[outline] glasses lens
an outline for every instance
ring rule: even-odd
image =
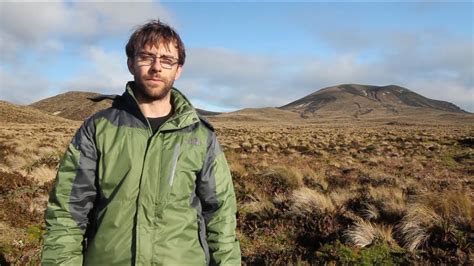
[[[151,65],[153,63],[154,59],[154,57],[153,56],[141,53],[142,54],[138,54],[137,58],[138,62],[142,65]]]

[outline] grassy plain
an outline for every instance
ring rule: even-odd
[[[243,262],[248,265],[263,264],[309,265],[322,263],[361,264],[442,263],[449,264],[474,264],[474,208],[472,203],[474,195],[474,123],[454,123],[360,122],[337,121],[326,123],[227,122],[215,119],[214,124],[222,147],[225,152],[232,171],[238,203],[238,236],[241,242]],[[41,243],[44,232],[44,209],[60,159],[80,122],[60,123],[29,124],[1,123],[0,131],[0,264],[37,264],[40,257]]]

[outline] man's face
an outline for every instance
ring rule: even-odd
[[[128,58],[127,64],[130,72],[134,77],[136,85],[136,93],[139,100],[148,102],[163,99],[168,96],[175,80],[179,78],[183,67],[177,64],[178,58],[178,52],[176,48],[173,44],[165,45],[161,43],[157,46],[146,46],[138,50],[133,58]]]

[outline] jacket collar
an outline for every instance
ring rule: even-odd
[[[199,122],[199,118],[195,109],[187,98],[177,89],[173,87],[171,91],[171,100],[173,111],[173,115],[168,120],[161,128],[160,131],[175,130],[183,128],[194,124]],[[126,86],[126,89],[123,95],[126,101],[127,106],[129,106],[132,114],[142,121],[145,125],[149,126],[148,122],[141,110],[138,104],[138,100],[135,96],[133,89],[134,83],[133,81],[129,81]]]

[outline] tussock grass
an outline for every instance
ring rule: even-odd
[[[318,172],[307,166],[300,170],[303,176],[303,181],[306,186],[310,188],[322,191],[326,191],[328,188],[329,184],[323,171],[318,171]]]
[[[295,189],[304,185],[302,172],[298,168],[290,166],[279,166],[271,168],[262,175],[265,177],[271,177],[275,181],[283,186],[285,186],[290,189]]]
[[[250,201],[242,204],[239,208],[240,213],[245,214],[255,214],[263,212],[268,212],[275,208],[272,202],[265,193],[257,192],[252,195],[248,197],[252,200]]]
[[[348,229],[344,232],[344,236],[348,242],[357,247],[365,247],[374,244],[387,244],[391,246],[397,246],[396,241],[394,240],[392,232],[393,230],[392,226],[388,225],[381,225],[377,224],[361,219],[359,219]]]
[[[361,210],[361,213],[362,217],[368,220],[376,220],[380,218],[380,213],[378,209],[375,205],[368,203],[363,205],[366,207]]]
[[[232,174],[234,177],[241,177],[246,176],[248,172],[245,167],[245,166],[240,163],[239,161],[235,160],[229,162],[229,166]]]
[[[378,265],[404,264],[389,260],[401,256],[408,258],[405,264],[466,264],[474,252],[470,235],[473,229],[471,157],[466,157],[472,147],[464,147],[456,144],[460,136],[472,135],[472,127],[442,128],[438,125],[429,128],[389,126],[373,127],[348,127],[342,124],[336,128],[329,124],[317,123],[306,126],[291,125],[283,128],[278,122],[269,127],[260,123],[252,127],[239,122],[232,125],[222,122],[226,127],[216,127],[221,143],[228,148],[225,152],[231,170],[238,203],[238,237],[241,243],[244,264],[290,265],[296,263],[307,264]],[[48,179],[63,153],[80,123],[68,126],[36,125],[0,125],[0,189],[3,193],[0,202],[6,211],[0,213],[4,218],[0,223],[0,235],[10,238],[5,230],[27,233],[25,229],[35,225],[42,229],[44,208],[51,181],[42,186],[35,179]],[[4,253],[8,263],[24,265],[17,259],[32,250],[10,242],[6,244],[10,250]],[[424,144],[439,143],[439,149],[429,150]],[[247,140],[253,148],[247,151],[239,145]],[[405,248],[400,251],[393,242],[393,237]],[[347,240],[347,245],[335,245],[342,240]],[[1,228],[1,223],[10,225],[7,229]],[[277,148],[265,149],[275,143]],[[447,153],[451,156],[441,163]],[[16,241],[23,238],[17,234]]]
[[[419,205],[411,206],[399,225],[397,225],[397,231],[401,234],[403,245],[406,248],[411,251],[413,251],[424,245],[430,237],[430,233],[435,226],[442,223],[441,217],[432,209],[427,207],[423,205],[417,204]]]
[[[474,205],[472,204],[472,200],[468,193],[463,191],[450,191],[439,194],[430,194],[423,199],[425,204],[430,207],[439,215],[450,222],[460,227],[465,228],[469,227],[469,224],[472,222],[474,213]]]
[[[336,211],[336,207],[330,197],[324,194],[314,190],[304,187],[294,191],[292,195],[293,200],[293,204],[291,207],[292,211],[297,214],[302,214],[315,212],[320,214],[333,213]]]
[[[52,180],[55,178],[57,170],[56,169],[52,169],[48,167],[44,166],[39,167],[35,168],[34,168],[30,174],[29,174],[32,178],[36,180],[39,185],[43,185],[43,184]]]
[[[425,246],[450,246],[460,248],[465,248],[469,246],[465,243],[469,232],[472,231],[473,207],[470,196],[466,192],[458,191],[450,191],[442,193],[433,193],[419,197],[418,202],[411,206],[397,228],[402,237],[403,243],[406,248],[412,251]]]
[[[406,197],[405,192],[403,189],[396,187],[379,187],[375,188],[370,186],[367,191],[370,196],[376,201],[381,202],[379,211],[383,213],[386,216],[390,216],[395,218],[398,217],[402,217],[406,211]]]
[[[284,203],[288,202],[288,198],[285,194],[281,193],[276,194],[273,198],[273,203],[279,205],[286,204]]]
[[[329,196],[333,202],[336,206],[342,206],[346,205],[348,201],[358,196],[358,193],[355,191],[351,189],[335,189],[337,190],[332,190],[329,194]]]
[[[30,157],[31,158],[26,158],[23,156],[11,154],[12,155],[8,155],[3,159],[5,159],[5,163],[10,169],[14,170],[18,170],[23,169],[29,165],[35,160]]]

